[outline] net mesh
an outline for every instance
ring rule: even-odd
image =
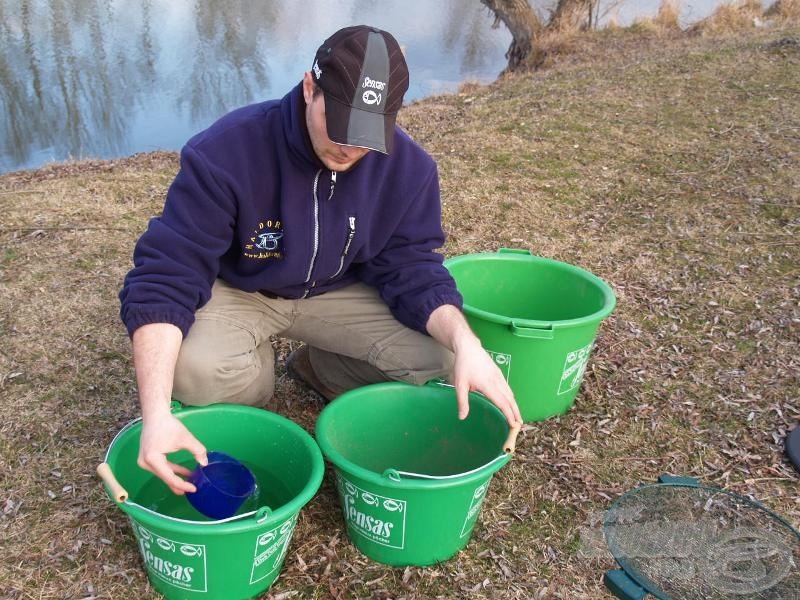
[[[800,536],[788,523],[755,502],[723,490],[697,486],[653,485],[638,488],[619,498],[607,513],[604,524],[606,540],[612,554],[629,576],[655,596],[672,600],[764,599],[775,600],[800,600]]]

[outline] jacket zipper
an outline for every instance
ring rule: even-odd
[[[328,196],[328,200],[330,201],[333,195],[337,179],[337,172],[333,171],[331,171],[331,184],[330,191]]]
[[[332,278],[336,277],[342,272],[344,264],[345,259],[355,234],[356,219],[355,216],[348,216],[348,234],[346,242],[342,253],[340,259],[340,264],[338,269]]]
[[[316,172],[313,184],[314,221],[314,239],[312,256],[304,283],[308,284],[310,280],[318,252],[319,244],[319,213],[318,190],[318,184],[322,169],[321,169]],[[306,298],[316,283],[312,283],[305,291],[302,298]]]

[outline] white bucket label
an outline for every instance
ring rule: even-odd
[[[297,513],[273,529],[264,532],[260,532],[255,539],[254,556],[250,579],[250,585],[263,580],[281,566],[287,552],[297,520]]]
[[[340,495],[345,520],[350,530],[372,541],[385,546],[400,549],[404,548],[407,501],[372,493],[357,486],[337,472],[337,487]]]
[[[149,530],[131,519],[132,526],[146,567],[149,574],[175,587],[185,590],[196,592],[207,592],[206,549],[205,545],[165,538]]]
[[[590,342],[589,344],[574,351],[569,352],[566,357],[558,391],[559,395],[572,391],[580,385],[589,360],[589,356],[594,342]]]
[[[511,355],[506,353],[497,352],[490,350],[485,350],[491,357],[494,362],[499,368],[506,380],[509,381],[511,368]]]
[[[476,522],[483,502],[487,493],[491,477],[488,480],[474,490],[464,524],[459,537],[463,537],[470,534]]]

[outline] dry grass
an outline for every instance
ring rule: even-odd
[[[692,35],[731,35],[739,31],[751,29],[765,25],[789,27],[800,23],[797,7],[800,0],[788,0],[778,1],[764,10],[759,0],[738,0],[731,4],[723,4],[710,16],[693,24],[684,31],[681,25],[682,0],[661,0],[655,16],[637,18],[628,30],[650,37],[674,37],[685,34]],[[560,20],[552,20],[538,31],[531,54],[525,61],[525,68],[532,70],[551,68],[558,61],[570,58],[585,42],[584,31],[587,25],[585,11],[573,9],[567,11]],[[615,2],[606,7],[601,19],[604,23],[601,33],[615,34],[620,32],[619,11],[622,2]]]
[[[778,22],[783,24],[800,23],[800,0],[778,0],[765,12],[765,16]]]
[[[655,15],[651,17],[641,17],[636,19],[632,27],[639,32],[657,36],[664,36],[673,35],[682,31],[680,22],[681,4],[679,0],[662,0]],[[611,24],[611,29],[618,29],[618,25],[615,22]]]
[[[681,13],[685,3],[680,0],[662,0],[654,17],[638,17],[628,30],[651,37],[675,37],[683,34],[713,36],[717,35],[726,36],[761,27],[797,27],[800,23],[800,0],[777,0],[764,9],[761,0],[736,0],[720,6],[709,16],[693,24],[684,30],[681,24]],[[585,41],[582,33],[584,22],[579,19],[579,14],[571,13],[564,20],[543,29],[535,41],[535,47],[526,64],[535,69],[552,67],[554,63],[574,53]],[[602,16],[604,22],[603,33],[616,33],[620,32],[619,15],[620,3],[612,3]]]
[[[680,29],[680,17],[681,5],[679,0],[662,0],[654,22],[659,29],[669,31]]]
[[[723,5],[716,9],[713,14],[697,23],[689,29],[690,33],[698,33],[702,35],[728,35],[758,26],[762,22],[763,10],[760,0],[739,0],[730,4]]]
[[[574,409],[564,416],[524,427],[514,461],[496,476],[470,544],[452,560],[432,568],[391,569],[365,560],[347,540],[330,477],[301,516],[283,571],[267,598],[608,598],[600,579],[610,560],[579,556],[579,537],[621,492],[666,472],[698,477],[704,483],[751,495],[799,526],[798,476],[783,458],[781,440],[800,418],[797,402],[800,336],[800,155],[800,58],[797,29],[777,29],[723,37],[644,37],[624,31],[591,34],[576,45],[576,54],[546,72],[509,77],[489,87],[466,86],[459,94],[428,99],[404,109],[401,121],[439,160],[449,256],[513,246],[582,266],[608,280],[618,295],[618,308],[602,327],[590,367]],[[110,163],[78,163],[0,177],[0,407],[0,530],[4,559],[0,565],[0,598],[153,598],[127,520],[106,497],[93,471],[115,432],[138,412],[128,342],[117,316],[117,291],[130,263],[130,249],[151,215],[157,214],[177,166],[175,154],[153,154]],[[281,376],[272,408],[311,430],[321,406],[304,388]],[[289,342],[278,340],[282,356]]]

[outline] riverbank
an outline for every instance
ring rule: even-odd
[[[615,31],[595,33],[576,43],[575,52],[543,72],[507,77],[489,86],[464,86],[458,94],[425,99],[402,110],[401,123],[436,157],[440,169],[448,256],[513,246],[579,265],[608,280],[618,296],[618,307],[602,327],[576,406],[565,416],[524,426],[513,462],[495,476],[470,545],[449,562],[429,568],[391,569],[365,560],[346,539],[330,474],[316,498],[301,513],[282,575],[271,590],[273,598],[607,598],[600,579],[614,561],[585,543],[597,537],[599,516],[620,493],[667,473],[697,477],[705,484],[751,495],[799,527],[798,476],[783,458],[781,441],[800,418],[796,399],[800,312],[798,228],[800,224],[800,29],[780,28],[719,37],[652,35]],[[128,522],[105,495],[93,472],[115,432],[138,414],[128,340],[117,316],[117,293],[137,237],[162,206],[164,194],[177,169],[176,153],[153,153],[122,160],[74,163],[0,176],[0,338],[0,408],[0,505],[5,559],[0,567],[0,596],[11,598],[153,598]],[[311,430],[322,404],[302,387],[282,375],[271,408]],[[291,348],[286,340],[276,340],[281,360]]]

